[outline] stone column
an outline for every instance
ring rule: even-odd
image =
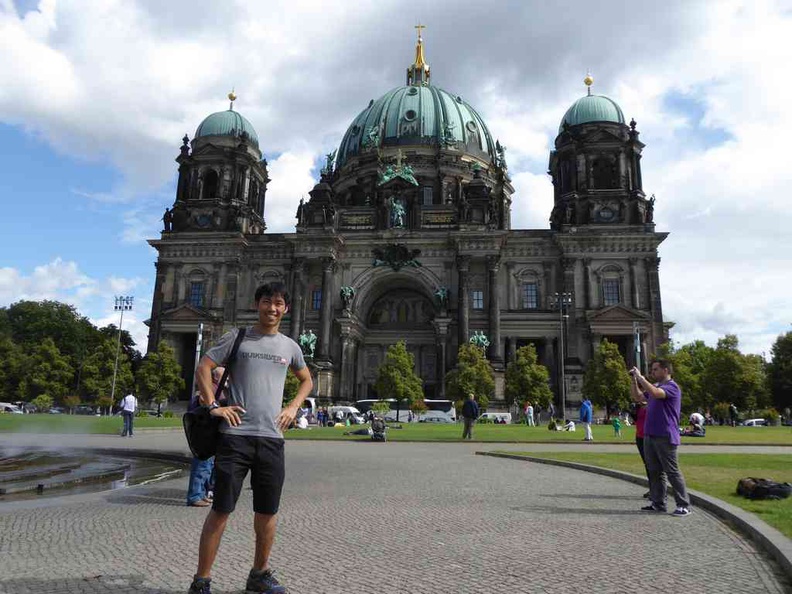
[[[648,303],[652,319],[651,344],[652,352],[660,343],[665,342],[665,332],[663,328],[662,310],[660,293],[659,272],[660,257],[655,257],[645,258],[647,277]]]
[[[317,358],[323,361],[329,361],[330,355],[330,344],[332,317],[332,297],[333,273],[335,262],[334,257],[327,257],[322,260],[323,273],[322,282],[322,298],[320,316],[320,335],[318,349]]]
[[[293,298],[292,299],[291,318],[290,337],[295,341],[297,341],[302,330],[302,319],[304,296],[303,276],[305,264],[303,259],[296,259],[293,268],[292,291]]]
[[[341,389],[341,397],[352,400],[352,396],[354,379],[353,375],[354,371],[354,340],[349,334],[345,334],[342,338],[341,371],[340,385]]]
[[[575,279],[576,261],[572,258],[565,258],[563,261],[564,274],[563,283],[563,291],[572,294],[572,302],[566,309],[568,316],[566,320],[566,326],[567,332],[565,340],[565,347],[567,358],[578,358],[578,347],[576,327],[576,315],[578,300],[578,296],[575,292]]]
[[[435,318],[434,324],[436,335],[437,357],[436,373],[438,374],[439,393],[438,398],[445,399],[445,381],[447,353],[448,329],[450,322],[450,318]]]
[[[459,347],[467,343],[469,338],[469,274],[470,256],[457,256],[458,282],[458,341]]]
[[[553,294],[555,291],[555,286],[553,280],[553,262],[543,262],[544,283],[545,285],[543,293],[540,297],[540,304],[543,299],[545,309],[552,309],[552,302]]]
[[[638,285],[637,269],[637,258],[631,257],[629,261],[631,296],[631,301],[630,305],[635,309],[640,309],[640,305]]]
[[[585,301],[584,301],[586,309],[591,309],[594,307],[592,291],[591,272],[591,258],[587,258],[583,260],[584,268],[584,281]]]
[[[235,260],[227,262],[226,285],[226,290],[224,304],[224,322],[234,324],[237,317],[237,295],[238,289],[239,261]]]
[[[516,298],[514,271],[515,266],[514,262],[507,262],[507,310],[513,310],[518,308],[517,304],[519,297]]]
[[[490,346],[489,348],[490,360],[495,368],[503,368],[503,357],[500,336],[500,293],[498,289],[498,273],[500,265],[500,258],[496,256],[489,256],[487,262],[489,275],[489,314]]]

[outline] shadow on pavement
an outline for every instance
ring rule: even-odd
[[[570,494],[566,494],[562,495],[553,495],[553,499],[564,498],[573,499],[596,500],[633,500],[640,503],[643,499],[639,496],[631,495],[617,495],[595,494],[578,494],[574,495]]]
[[[582,515],[612,515],[616,516],[633,515],[649,515],[648,512],[640,510],[640,501],[635,510],[578,508],[551,506],[524,506],[509,508],[513,511],[520,512],[537,512],[557,514]]]
[[[182,507],[186,506],[186,491],[183,489],[165,488],[151,488],[144,490],[112,492],[105,497],[107,503],[128,505],[149,504],[153,504]]]
[[[78,592],[82,594],[103,594],[107,593],[124,594],[184,594],[190,585],[180,585],[173,589],[163,589],[142,586],[144,581],[143,576],[125,575],[98,575],[93,577],[77,578],[63,578],[43,579],[37,578],[15,579],[0,581],[0,594],[35,594],[69,592]]]

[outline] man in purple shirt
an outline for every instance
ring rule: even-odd
[[[673,488],[676,507],[673,516],[682,517],[690,515],[690,502],[687,494],[685,480],[678,466],[677,449],[680,443],[679,422],[681,411],[681,390],[671,377],[673,371],[671,363],[665,360],[660,359],[652,362],[650,374],[656,383],[652,385],[635,366],[629,372],[634,378],[633,391],[642,390],[648,402],[647,413],[644,430],[644,446],[650,486],[650,499],[652,503],[642,509],[646,511],[665,512],[667,495],[665,476]]]

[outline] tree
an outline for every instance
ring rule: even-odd
[[[74,408],[79,405],[81,401],[79,396],[75,394],[69,394],[61,398],[62,404],[68,409],[70,414],[72,413]]]
[[[607,418],[611,416],[611,411],[625,409],[630,404],[630,379],[624,359],[618,349],[617,345],[604,339],[597,347],[585,370],[582,389],[583,395],[590,399],[594,404],[605,407]]]
[[[88,400],[97,402],[101,397],[103,403],[99,406],[108,407],[113,405],[112,399],[108,404],[105,398],[110,399],[113,392],[113,381],[116,357],[116,345],[110,338],[105,338],[100,344],[96,346],[84,361],[82,369],[82,388]],[[135,383],[129,360],[122,351],[118,356],[118,364],[115,373],[115,398],[119,400],[119,395],[131,391]]]
[[[283,396],[283,404],[285,405],[291,402],[296,397],[300,383],[298,378],[294,374],[290,368],[287,368],[287,373],[284,385]]]
[[[543,365],[539,364],[535,347],[530,344],[516,350],[516,359],[508,364],[505,376],[505,391],[506,399],[509,404],[522,403],[529,401],[543,408],[548,407],[553,395],[549,387],[549,370]]]
[[[16,399],[20,393],[18,389],[25,367],[25,354],[22,348],[11,340],[7,335],[0,338],[0,361],[2,361],[2,365],[0,365],[0,400],[5,401],[11,401]]]
[[[778,337],[771,348],[771,360],[768,366],[768,379],[773,403],[778,412],[792,407],[792,332],[788,332]]]
[[[137,383],[144,396],[156,403],[159,408],[172,397],[185,388],[185,382],[182,376],[182,370],[176,359],[174,349],[165,342],[160,342],[155,352],[149,352],[142,361],[137,374]]]
[[[703,380],[712,394],[715,402],[733,402],[739,410],[753,410],[767,399],[767,385],[764,367],[761,358],[755,355],[743,355],[739,350],[737,337],[733,335],[727,335],[719,340],[703,376]]]
[[[73,374],[73,370],[67,358],[61,353],[51,338],[45,338],[39,345],[31,345],[28,349],[23,362],[25,373],[18,385],[18,396],[25,400],[30,400],[41,394],[47,394],[57,399],[65,395],[69,388]]]
[[[377,378],[374,387],[381,398],[393,398],[400,402],[406,400],[408,405],[411,410],[417,401],[423,401],[423,383],[414,370],[415,364],[413,355],[407,351],[405,341],[400,341],[393,345],[389,346],[384,363],[379,367]]]
[[[481,409],[486,409],[494,389],[494,374],[490,364],[481,348],[468,343],[460,346],[457,358],[457,367],[446,375],[446,393],[451,399],[456,401],[457,408],[461,408],[462,403],[471,391],[476,397]]]
[[[39,412],[45,412],[49,410],[53,405],[53,398],[46,394],[40,394],[32,400],[32,403],[36,408]]]
[[[676,349],[672,343],[668,343],[661,345],[656,354],[656,358],[666,359],[672,363],[673,369],[673,378],[680,387],[682,392],[682,410],[687,411],[712,409],[714,403],[712,395],[703,379],[704,372],[709,364],[715,350],[699,340],[682,346]]]

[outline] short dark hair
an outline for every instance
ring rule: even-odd
[[[673,375],[673,365],[669,360],[660,358],[652,360],[652,364],[658,364],[661,368],[666,370],[669,375]]]
[[[276,296],[282,297],[288,307],[290,305],[291,297],[284,283],[280,282],[273,282],[264,284],[258,287],[255,293],[254,299],[256,304],[258,304],[262,297],[266,297],[270,298]]]

